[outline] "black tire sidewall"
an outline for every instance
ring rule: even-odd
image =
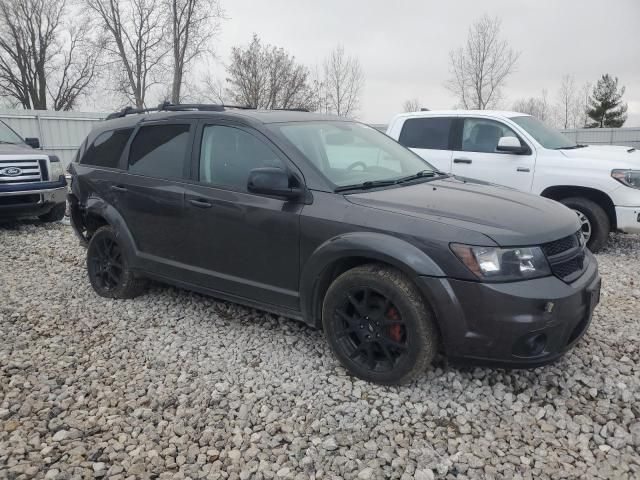
[[[418,302],[411,296],[407,296],[404,290],[384,277],[372,271],[351,271],[338,277],[330,287],[327,292],[323,306],[323,327],[330,347],[342,365],[355,376],[364,380],[382,384],[391,385],[401,383],[411,378],[415,372],[416,366],[421,366],[431,360],[434,354],[432,346],[433,339],[427,338],[433,334],[426,322],[430,322],[426,308],[423,302]],[[342,342],[336,337],[336,330],[338,323],[334,312],[338,307],[343,305],[346,292],[357,287],[368,287],[388,298],[398,310],[407,330],[407,353],[393,369],[387,372],[374,372],[351,360],[345,351]]]
[[[133,291],[136,280],[130,269],[126,253],[119,239],[116,231],[110,226],[103,226],[96,231],[91,238],[87,250],[87,271],[90,282],[95,292],[99,295],[106,298],[129,298],[133,295]],[[102,288],[96,281],[92,266],[91,259],[95,252],[97,243],[104,237],[110,238],[117,243],[122,253],[122,260],[123,270],[120,283],[116,288],[110,289]]]
[[[66,204],[57,204],[52,207],[52,209],[48,212],[37,217],[42,221],[46,223],[50,223],[62,220],[64,218],[66,209]]]
[[[610,224],[608,216],[603,208],[591,200],[579,197],[560,200],[564,205],[585,215],[591,224],[591,236],[587,246],[595,254],[603,248],[607,241],[610,230]]]

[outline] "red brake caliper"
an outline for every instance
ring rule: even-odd
[[[393,341],[398,342],[402,342],[402,325],[397,324],[389,326],[389,336]],[[400,319],[399,313],[395,307],[390,307],[387,313],[387,319],[394,321],[399,321]]]

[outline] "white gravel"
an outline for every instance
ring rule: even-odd
[[[603,280],[602,300],[588,334],[571,353],[553,365],[531,371],[455,368],[440,362],[415,383],[397,388],[380,387],[350,378],[333,358],[321,333],[296,322],[172,288],[156,286],[138,300],[112,301],[95,296],[86,278],[84,252],[67,226],[26,223],[0,228],[0,478],[184,478],[275,479],[590,478],[640,478],[640,236],[615,235],[607,251],[598,256]]]

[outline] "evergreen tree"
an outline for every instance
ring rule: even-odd
[[[613,78],[609,74],[605,74],[597,83],[588,102],[589,107],[587,111],[588,116],[594,121],[586,126],[592,128],[605,128],[603,127],[617,128],[621,127],[625,122],[627,118],[627,104],[621,101],[621,99],[625,91],[624,85],[618,89],[618,78]]]

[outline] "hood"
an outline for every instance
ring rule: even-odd
[[[34,154],[41,154],[44,152],[41,150],[36,150],[25,144],[0,144],[0,155],[11,155]]]
[[[484,234],[501,246],[517,246],[536,245],[559,239],[574,233],[579,229],[579,222],[575,213],[557,202],[504,187],[451,178],[446,178],[415,184],[367,192],[350,194],[345,196],[349,201],[359,205],[384,210],[425,220],[449,224]]]
[[[562,154],[568,158],[577,159],[590,159],[599,161],[603,166],[609,169],[622,168],[633,168],[640,169],[640,151],[628,146],[598,145],[588,145],[582,148],[567,150],[559,150]]]

